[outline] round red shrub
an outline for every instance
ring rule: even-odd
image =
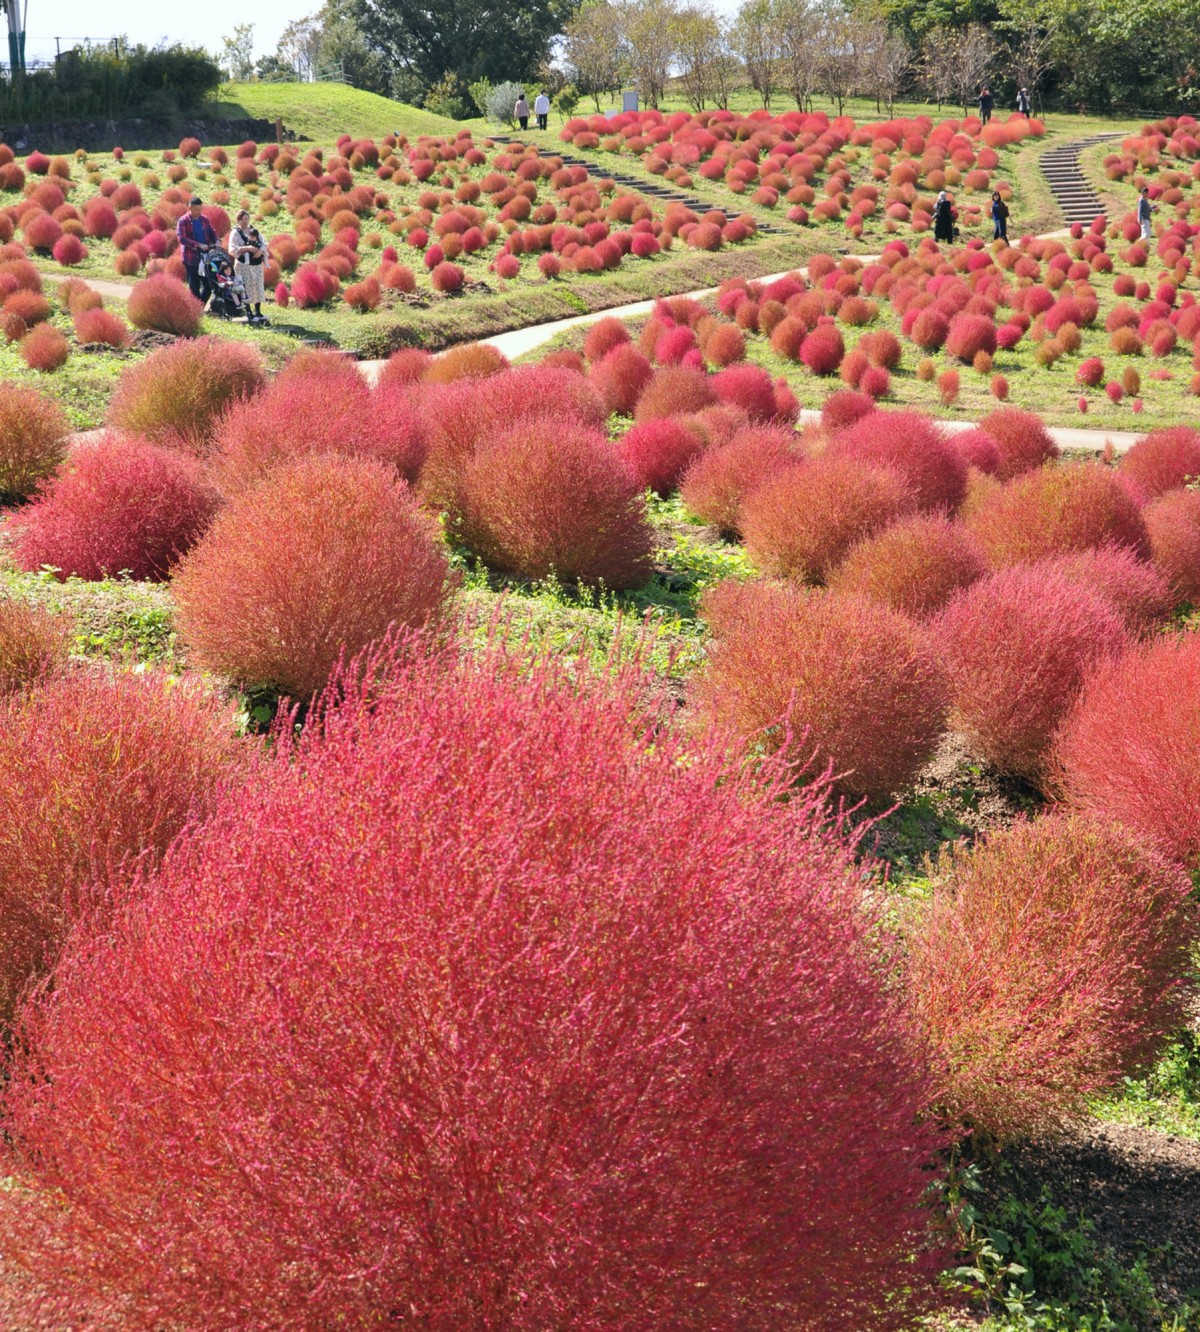
[[[890,608],[857,597],[807,590],[783,583],[726,581],[705,594],[700,609],[714,636],[704,665],[690,684],[690,696],[702,722],[732,731],[750,745],[784,746],[785,758],[815,775],[828,768],[840,795],[882,801],[909,782],[930,755],[944,727],[947,687],[927,639],[909,619]]]
[[[100,308],[88,308],[80,311],[74,319],[75,336],[81,345],[105,345],[120,349],[127,345],[132,335],[128,325],[116,313]]]
[[[22,225],[23,234],[27,245],[34,250],[50,252],[63,235],[63,229],[57,219],[47,212],[34,212],[26,215],[26,219]]]
[[[711,384],[720,402],[740,407],[753,423],[765,423],[775,419],[777,410],[774,385],[769,374],[761,367],[753,365],[734,365],[719,371],[711,377]]]
[[[52,252],[55,262],[68,267],[77,265],[87,258],[88,251],[79,238],[72,234],[65,234],[54,244]]]
[[[461,290],[465,279],[465,275],[463,269],[457,265],[448,261],[442,261],[434,266],[430,275],[431,284],[435,291],[444,294],[453,294]]]
[[[1107,546],[1102,548],[1071,552],[1039,562],[1039,567],[1053,572],[1097,593],[1118,613],[1130,634],[1139,637],[1152,633],[1168,618],[1172,605],[1172,594],[1168,581],[1153,565],[1140,558],[1128,547]]]
[[[802,465],[783,469],[744,496],[739,519],[748,556],[763,573],[818,583],[842,560],[852,545],[913,510],[917,501],[912,487],[897,469],[868,464],[855,458],[824,455]]]
[[[68,464],[11,523],[14,556],[19,567],[32,571],[52,566],[61,580],[72,576],[95,581],[123,573],[138,580],[166,578],[169,568],[202,534],[219,506],[217,494],[194,459],[135,437],[106,434],[74,453]]]
[[[908,337],[922,350],[935,351],[941,348],[945,342],[950,328],[950,322],[941,311],[929,307],[920,312],[913,323]]]
[[[965,363],[972,363],[981,351],[992,356],[996,350],[996,329],[993,321],[985,316],[963,312],[956,315],[949,325],[944,346],[947,354]]]
[[[788,427],[753,427],[738,431],[728,443],[706,450],[686,473],[680,485],[680,494],[686,509],[729,536],[740,532],[742,502],[752,490],[785,468],[798,462],[802,456],[798,435]]]
[[[944,859],[932,896],[910,934],[906,979],[912,1011],[926,1038],[937,1088],[935,1106],[946,1118],[1002,1141],[1056,1133],[1087,1115],[1088,1100],[1145,1068],[1185,1012],[1189,946],[1196,936],[1196,917],[1188,902],[1188,877],[1120,829],[1077,817],[1057,815],[1015,824],[972,848],[954,851]]]
[[[48,373],[60,369],[69,358],[70,346],[64,334],[51,324],[47,322],[36,325],[21,340],[19,347],[22,358],[31,369]]]
[[[657,370],[638,396],[635,417],[639,422],[664,417],[689,414],[700,411],[719,401],[711,379],[701,370],[685,365],[663,367]]]
[[[821,407],[821,422],[828,430],[836,432],[848,427],[876,410],[874,402],[867,394],[849,389],[842,389],[834,392],[827,397]]]
[[[261,355],[252,347],[222,339],[208,337],[163,347],[123,371],[109,405],[107,417],[109,424],[164,443],[181,442],[200,451],[212,442],[220,417],[231,405],[262,391],[266,381]]]
[[[40,1189],[3,1191],[6,1250],[56,1284],[86,1270],[89,1294],[110,1298],[129,1332],[211,1321],[213,1290],[231,1326],[373,1325],[397,1309],[456,1330],[615,1327],[734,1327],[757,1304],[787,1326],[890,1332],[913,1323],[930,1290],[929,1191],[936,1137],[918,1122],[926,1087],[874,963],[858,868],[810,793],[781,809],[778,790],[652,729],[630,725],[631,702],[550,661],[519,670],[495,651],[418,660],[361,690],[303,734],[299,751],[172,853],[101,942],[81,934],[25,1024],[26,1046],[5,1102],[22,1175],[36,1159]]]
[[[0,498],[11,500],[30,496],[41,481],[52,475],[66,454],[67,438],[71,430],[70,421],[58,403],[36,391],[10,382],[0,382]]]
[[[236,779],[244,779],[250,755],[236,735],[232,709],[191,685],[157,672],[77,670],[50,679],[27,695],[10,697],[0,711],[0,959],[0,1021],[7,1026],[30,980],[50,967],[72,923],[87,913],[95,919],[104,903],[103,881],[126,860],[155,861],[190,820],[204,817]]]
[[[506,356],[492,345],[482,342],[467,342],[450,348],[435,358],[425,371],[423,378],[428,383],[448,383],[461,379],[482,379],[499,373],[509,368],[509,362]]]
[[[618,589],[640,586],[650,576],[654,534],[647,520],[638,481],[600,431],[565,416],[528,418],[491,440],[484,441],[463,469],[459,529],[463,541],[492,567],[527,578],[555,577]]]
[[[1054,770],[1066,803],[1095,817],[1123,825],[1193,871],[1200,865],[1200,634],[1190,633],[1160,637],[1138,646],[1093,673],[1060,730],[1054,753]]]
[[[1110,545],[1125,547],[1144,557],[1150,553],[1147,531],[1139,508],[1114,470],[1097,463],[1087,462],[1046,466],[1021,475],[993,490],[972,508],[966,519],[992,568],[1036,561],[1055,555]]]
[[[1149,500],[1200,478],[1200,432],[1184,425],[1152,431],[1137,441],[1120,459],[1120,472],[1143,500]]]
[[[410,384],[418,382],[434,363],[434,356],[423,348],[407,347],[394,352],[383,365],[379,374],[377,385],[394,384]]]
[[[914,411],[876,412],[862,418],[838,433],[830,448],[831,455],[895,469],[910,485],[921,508],[954,512],[966,495],[967,464],[961,452],[930,418]]]
[[[1177,601],[1200,603],[1200,491],[1181,489],[1167,492],[1147,505],[1142,513],[1149,536],[1154,565],[1167,580]]]
[[[127,309],[128,320],[137,328],[154,330],[186,337],[193,337],[198,330],[203,312],[203,306],[190,292],[184,283],[165,274],[156,274],[135,284],[129,294]]]
[[[676,488],[687,469],[704,451],[704,443],[698,432],[676,418],[662,418],[635,425],[620,441],[620,454],[640,487],[652,490],[663,498]]]
[[[626,326],[620,319],[610,316],[606,316],[590,326],[585,336],[583,347],[584,358],[589,362],[598,362],[616,348],[628,344],[631,337]]]
[[[1000,450],[1000,462],[995,474],[1002,480],[1007,480],[1023,472],[1037,468],[1057,457],[1060,451],[1038,416],[1012,407],[1005,407],[992,412],[979,421],[979,426],[996,440]]]
[[[845,353],[845,348],[841,333],[834,324],[822,324],[815,328],[805,336],[800,351],[800,360],[817,375],[830,375],[836,372]]]
[[[72,622],[68,617],[51,612],[42,606],[4,595],[0,600],[0,697],[25,690],[40,683],[66,663],[73,641]]]
[[[828,581],[832,590],[860,596],[919,618],[928,617],[941,609],[955,593],[987,574],[987,566],[977,542],[964,526],[939,514],[903,518],[851,548],[846,557],[830,574]]]
[[[265,481],[231,500],[174,575],[173,590],[182,634],[200,663],[243,684],[268,685],[295,697],[308,697],[323,686],[342,654],[353,655],[395,625],[419,626],[439,614],[448,589],[447,563],[432,520],[420,511],[406,484],[389,467],[372,459],[320,454],[279,465]]]
[[[633,416],[640,395],[655,374],[649,359],[628,341],[612,348],[589,368],[588,379],[603,400],[607,415],[617,414],[627,416]]]
[[[1016,566],[974,583],[951,601],[935,625],[951,684],[955,723],[980,755],[1002,770],[1037,781],[1044,777],[1043,761],[1054,732],[1089,672],[1105,657],[1121,651],[1128,639],[1118,613],[1099,595],[1061,575],[1038,567]]]

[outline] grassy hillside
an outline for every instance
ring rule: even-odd
[[[456,133],[456,122],[381,96],[334,83],[254,83],[226,85],[212,110],[223,118],[258,117],[272,119],[278,117],[300,138],[331,143],[342,133],[378,138],[396,130],[408,135]]]

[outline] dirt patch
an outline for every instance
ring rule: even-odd
[[[1006,1151],[1006,1187],[1018,1196],[1036,1204],[1045,1188],[1055,1204],[1065,1209],[1072,1218],[1083,1216],[1092,1221],[1094,1239],[1125,1267],[1143,1257],[1161,1299],[1173,1305],[1200,1296],[1200,1142],[1137,1126],[1091,1123],[1076,1130],[1065,1139],[1052,1143],[1023,1145]]]
[[[179,339],[174,335],[156,330],[136,330],[129,344],[131,350],[148,352],[173,344]]]

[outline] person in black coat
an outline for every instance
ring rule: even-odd
[[[943,191],[939,193],[934,212],[934,240],[950,243],[954,240],[954,228],[955,217],[952,203],[947,193]]]
[[[981,92],[979,100],[980,119],[985,126],[990,120],[994,104],[994,98],[989,88],[984,87]]]
[[[992,196],[991,215],[994,225],[994,239],[1001,239],[1007,243],[1007,224],[1010,210],[998,191],[994,191]]]

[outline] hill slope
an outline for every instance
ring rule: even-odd
[[[357,137],[380,137],[395,130],[411,137],[423,134],[454,134],[459,126],[453,121],[384,97],[336,83],[247,83],[226,85],[222,90],[223,99],[212,106],[214,114],[226,119],[243,117],[278,118],[300,138],[331,143],[344,132]]]

